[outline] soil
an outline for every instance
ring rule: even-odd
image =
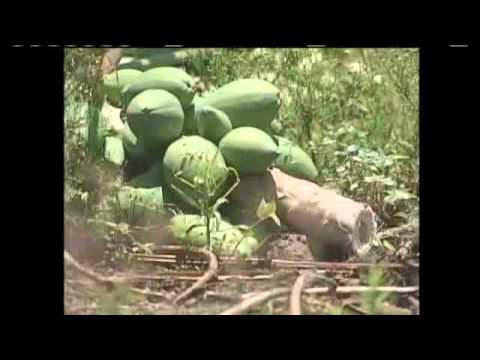
[[[173,264],[157,263],[145,263],[134,261],[128,267],[128,273],[143,274],[147,276],[160,276],[160,279],[142,281],[134,286],[157,295],[141,295],[135,294],[128,299],[115,291],[107,293],[95,287],[92,282],[70,271],[66,271],[65,284],[65,314],[139,314],[200,315],[219,314],[252,295],[277,288],[291,288],[299,276],[306,271],[313,271],[292,266],[286,268],[269,266],[265,264],[240,263],[233,265],[219,262],[218,276],[211,281],[181,304],[173,305],[172,299],[191,286],[207,269],[206,265],[194,265],[178,262]],[[289,260],[293,265],[297,262],[313,261],[306,237],[302,235],[289,233],[274,234],[258,255],[264,259]],[[361,308],[361,295],[355,294],[348,296],[336,294],[317,295],[301,294],[302,314],[329,314],[340,309],[346,314],[360,314],[365,312]],[[366,285],[361,278],[367,273],[362,270],[342,270],[318,270],[314,272],[339,286],[351,286]],[[289,306],[290,292],[252,307],[245,314],[268,314],[272,315],[289,314]],[[398,295],[394,305],[407,314],[416,314],[418,310],[418,292],[410,295]],[[402,286],[418,286],[418,269],[410,269],[406,277],[405,270],[391,271],[391,278],[400,277]],[[111,275],[103,265],[94,269],[98,274]],[[114,299],[118,304],[112,308],[107,307]],[[326,286],[327,282],[321,281],[314,286]]]
[[[264,247],[260,250],[259,255],[263,257],[287,260],[314,261],[314,259],[309,247],[307,239],[305,235],[289,233],[279,233],[272,236],[272,237]]]

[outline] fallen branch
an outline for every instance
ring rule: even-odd
[[[174,304],[177,304],[189,297],[192,293],[201,288],[207,284],[209,280],[216,276],[218,269],[218,262],[216,256],[212,252],[205,249],[200,249],[197,251],[205,255],[209,258],[209,268],[202,277],[195,282],[192,286],[179,295],[174,299]]]
[[[311,273],[306,273],[299,276],[296,280],[292,288],[290,299],[290,315],[301,315],[301,295],[303,288],[309,284],[314,278]]]
[[[72,267],[80,273],[91,280],[92,280],[97,284],[105,288],[109,291],[113,290],[119,286],[125,284],[128,280],[128,278],[124,278],[106,277],[102,276],[87,268],[83,266],[76,260],[73,257],[68,251],[64,250],[64,258],[65,264]]]
[[[387,286],[379,287],[357,286],[341,286],[335,288],[335,294],[353,294],[364,293],[370,291],[388,292],[392,293],[401,294],[411,294],[419,292],[419,287],[399,287]],[[314,288],[303,289],[303,293],[311,295],[327,295],[332,294],[332,287],[316,287]],[[269,291],[264,292],[256,292],[240,295],[244,302],[256,296],[269,293]],[[284,295],[281,293],[272,297]],[[255,302],[252,306],[258,305]],[[269,298],[265,299],[268,300]]]
[[[363,293],[372,291],[385,292],[400,294],[410,294],[419,292],[419,287],[405,287],[383,286],[378,287],[360,286],[345,286],[343,287],[337,287],[334,291],[338,294],[352,294]],[[319,287],[317,288],[312,288],[304,290],[305,293],[310,294],[326,294],[331,293],[331,289],[327,287]]]
[[[238,304],[223,312],[218,315],[239,315],[244,313],[250,309],[255,306],[263,303],[273,298],[291,293],[289,288],[279,288],[259,293],[256,293],[250,296]]]
[[[132,281],[144,281],[167,280],[194,281],[201,279],[204,275],[200,276],[184,275],[167,274],[163,275],[150,275],[146,274],[144,275],[136,275],[131,277]],[[225,281],[234,279],[237,280],[268,280],[272,279],[275,275],[272,274],[268,275],[255,275],[251,276],[247,275],[223,275],[210,278],[209,281],[214,281],[212,280],[221,281]]]

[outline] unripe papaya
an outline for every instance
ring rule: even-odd
[[[277,145],[269,135],[263,131],[252,127],[241,127],[232,130],[223,137],[219,144],[219,148],[228,164],[235,168],[241,175],[260,175],[265,173],[268,167],[272,165],[274,161],[279,154]]]
[[[285,173],[295,177],[312,181],[315,181],[318,176],[318,171],[310,156],[297,145],[288,139],[276,135],[279,145],[278,150],[279,148],[280,155],[275,159],[274,165]]]
[[[144,73],[138,70],[134,69],[120,69],[122,70],[115,71],[109,74],[105,74],[103,79],[106,96],[108,102],[112,105],[116,107],[121,107],[121,93],[122,89],[126,86],[134,83],[143,79]]]
[[[164,90],[155,89],[144,91],[133,98],[129,104],[126,112],[127,120],[131,130],[141,143],[149,150],[165,147],[180,136],[184,125],[184,114],[180,102],[175,96]]]
[[[133,159],[137,159],[144,158],[148,155],[144,145],[140,142],[132,131],[126,122],[125,125],[121,132],[123,144],[125,150],[126,156]]]
[[[215,217],[210,220],[210,237],[212,246],[215,251],[219,252],[223,255],[230,255],[251,256],[258,245],[258,241],[254,237],[246,236],[237,228],[222,219],[219,223]],[[178,240],[191,246],[204,247],[208,245],[207,232],[205,219],[199,215],[190,215],[180,214],[172,218],[169,225],[170,230]]]
[[[137,95],[146,90],[157,89],[165,90],[177,97],[183,108],[185,108],[191,105],[194,97],[194,92],[192,88],[184,82],[170,79],[145,79],[145,80],[134,82],[136,83],[124,87],[121,94],[123,107],[126,109],[131,100]]]
[[[273,85],[263,80],[257,79],[242,79],[232,82],[222,87],[207,95],[204,103],[224,112],[229,118],[232,124],[233,128],[244,127],[255,127],[265,131],[269,131],[271,122],[276,116],[280,107],[279,90]]]
[[[219,197],[224,189],[224,185],[228,175],[228,171],[224,159],[216,145],[209,141],[199,136],[194,135],[192,136],[184,136],[174,142],[167,148],[163,162],[166,182],[172,187],[173,192],[178,199],[193,205],[193,199],[198,198],[198,195],[185,181],[191,184],[203,182],[211,181],[212,187],[217,189],[210,199],[213,202]]]
[[[222,111],[206,105],[199,109],[196,115],[196,122],[198,133],[203,137],[217,144],[228,132],[232,130],[232,125],[230,120],[226,114]]]
[[[144,72],[145,79],[154,80],[163,79],[170,80],[179,81],[184,83],[190,87],[192,87],[194,83],[193,78],[187,73],[183,70],[175,67],[164,66],[150,69]]]

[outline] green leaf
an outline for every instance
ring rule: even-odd
[[[392,205],[399,201],[404,200],[416,199],[416,196],[412,194],[402,190],[395,189],[393,190],[388,191],[387,195],[384,199],[384,202]]]
[[[265,201],[263,197],[262,199],[257,209],[257,210],[256,214],[259,219],[264,220],[272,216],[275,216],[276,210],[276,205],[274,201],[269,203],[265,203]]]

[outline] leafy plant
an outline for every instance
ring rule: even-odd
[[[211,220],[215,218],[218,227],[220,223],[220,217],[218,210],[221,205],[228,202],[227,197],[235,188],[239,184],[240,180],[238,172],[233,168],[227,166],[227,174],[233,174],[235,181],[212,205],[212,198],[213,200],[224,185],[224,183],[215,178],[209,168],[215,164],[216,158],[219,154],[218,150],[215,155],[208,163],[208,167],[203,176],[198,175],[194,177],[193,183],[183,178],[180,172],[175,175],[177,179],[187,186],[193,192],[193,196],[188,194],[177,186],[172,185],[172,188],[176,191],[200,212],[201,216],[205,219],[206,233],[209,250],[211,251],[213,244],[211,240],[212,232],[219,229],[212,229],[212,224]]]

